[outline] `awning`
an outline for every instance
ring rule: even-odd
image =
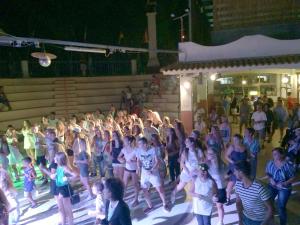
[[[162,68],[160,72],[167,73],[178,72],[182,71],[193,70],[219,69],[229,68],[246,67],[259,66],[280,65],[284,65],[300,63],[300,54],[298,55],[282,55],[278,56],[260,57],[241,58],[235,59],[230,59],[210,60],[206,60],[195,62],[179,62]]]

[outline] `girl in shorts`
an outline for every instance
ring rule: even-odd
[[[139,203],[138,199],[139,189],[139,178],[136,172],[137,168],[137,163],[136,150],[134,146],[135,140],[136,139],[132,136],[125,136],[124,139],[124,146],[119,155],[118,160],[125,163],[125,168],[123,180],[125,189],[128,185],[129,181],[129,179],[131,179],[135,189],[135,195],[134,200],[132,206],[133,207],[137,206]]]
[[[67,158],[66,154],[63,152],[57,152],[55,156],[55,160],[57,164],[56,174],[51,174],[51,179],[55,180],[58,193],[58,197],[59,213],[61,217],[61,225],[73,225],[73,215],[71,202],[71,198],[70,198],[73,193],[71,192],[73,192],[69,183],[69,181],[76,179],[78,175],[70,169]]]
[[[89,161],[90,157],[88,153],[87,152],[87,143],[85,139],[80,139],[79,141],[81,142],[80,145],[81,146],[79,154],[76,157],[76,158],[75,162],[79,169],[80,173],[80,180],[84,186],[88,191],[89,192],[89,196],[88,200],[94,199],[90,184],[89,183]]]

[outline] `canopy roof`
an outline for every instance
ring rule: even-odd
[[[160,70],[165,74],[177,74],[183,72],[199,72],[215,70],[238,70],[258,68],[258,69],[279,67],[282,68],[300,68],[300,39],[294,40],[280,40],[260,35],[255,35],[251,36],[246,36],[238,40],[225,45],[215,46],[205,46],[190,42],[179,43],[179,62],[165,67]]]

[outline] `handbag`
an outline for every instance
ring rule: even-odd
[[[78,193],[74,194],[73,189],[72,192],[69,184],[68,185],[67,184],[70,195],[71,204],[74,205],[80,202],[80,197]]]

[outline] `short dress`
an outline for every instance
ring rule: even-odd
[[[35,179],[32,176],[33,172],[34,174],[34,169],[30,167],[24,169],[24,176],[25,174],[24,181],[24,192],[28,192],[29,193],[34,191],[36,187],[35,183]]]
[[[79,168],[81,178],[82,177],[88,177],[89,175],[89,165],[84,163],[79,163],[77,164]],[[79,153],[77,157],[78,160],[88,160],[89,158],[89,156],[87,152],[83,151]]]
[[[198,164],[199,164],[198,158],[196,154],[197,154],[196,152],[188,151],[188,157],[186,161],[185,160],[185,165],[189,171],[190,172],[196,170],[198,168]],[[192,180],[192,176],[184,169],[183,169],[180,175],[180,181],[185,182],[190,182]]]
[[[15,144],[14,145],[15,141],[15,138],[9,137],[6,138],[9,148],[10,154],[8,155],[9,165],[14,165],[22,163],[23,156],[21,154],[19,150]]]

